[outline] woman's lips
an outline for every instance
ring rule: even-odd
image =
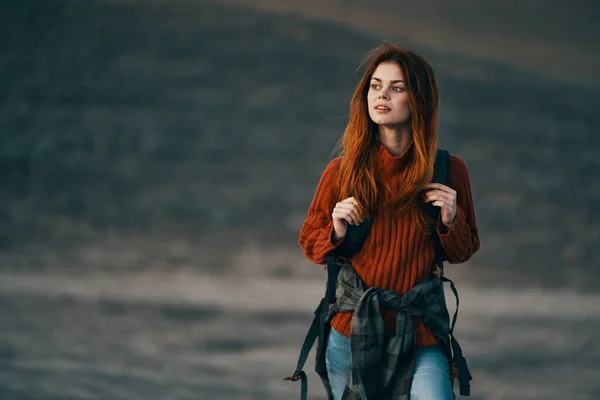
[[[383,105],[377,105],[373,108],[379,113],[386,113],[391,111],[392,110],[388,107]]]

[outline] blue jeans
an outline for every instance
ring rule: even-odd
[[[414,361],[414,370],[410,396],[411,400],[453,400],[452,386],[449,374],[449,364],[440,346],[436,345],[417,350]],[[334,400],[340,400],[348,380],[350,369],[350,339],[331,328],[326,351],[326,365]]]

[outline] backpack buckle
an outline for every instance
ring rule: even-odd
[[[337,256],[334,261],[336,265],[343,266],[348,262],[347,258],[342,256]]]
[[[455,362],[452,364],[451,373],[451,379],[458,379],[459,375],[459,371],[456,363]]]

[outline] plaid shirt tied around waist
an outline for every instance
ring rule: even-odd
[[[419,317],[425,325],[440,341],[447,357],[451,357],[449,338],[449,317],[445,301],[443,283],[436,277],[422,281],[404,295],[376,287],[368,288],[358,276],[350,263],[346,262],[339,273],[336,291],[337,302],[330,308],[329,321],[337,312],[353,312],[351,331],[351,372],[342,399],[347,400],[409,400],[413,373],[413,360],[416,350],[414,317]],[[392,337],[386,338],[384,334],[384,324],[380,307],[394,308],[398,311],[396,322],[396,334]]]

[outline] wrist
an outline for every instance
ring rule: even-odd
[[[443,221],[442,221],[444,228],[446,228],[447,231],[450,231],[454,225],[455,219],[454,217],[451,222],[447,223]]]
[[[437,228],[439,233],[443,234],[447,234],[452,228],[454,224],[454,219],[453,221],[448,223],[444,222],[442,218],[440,217],[439,221],[438,219]]]
[[[339,241],[343,239],[343,237],[342,235],[338,235],[334,230],[332,234],[332,242],[334,243]]]
[[[333,228],[330,237],[332,245],[333,244],[335,244],[343,239],[343,235],[339,235],[335,229],[336,228]]]

